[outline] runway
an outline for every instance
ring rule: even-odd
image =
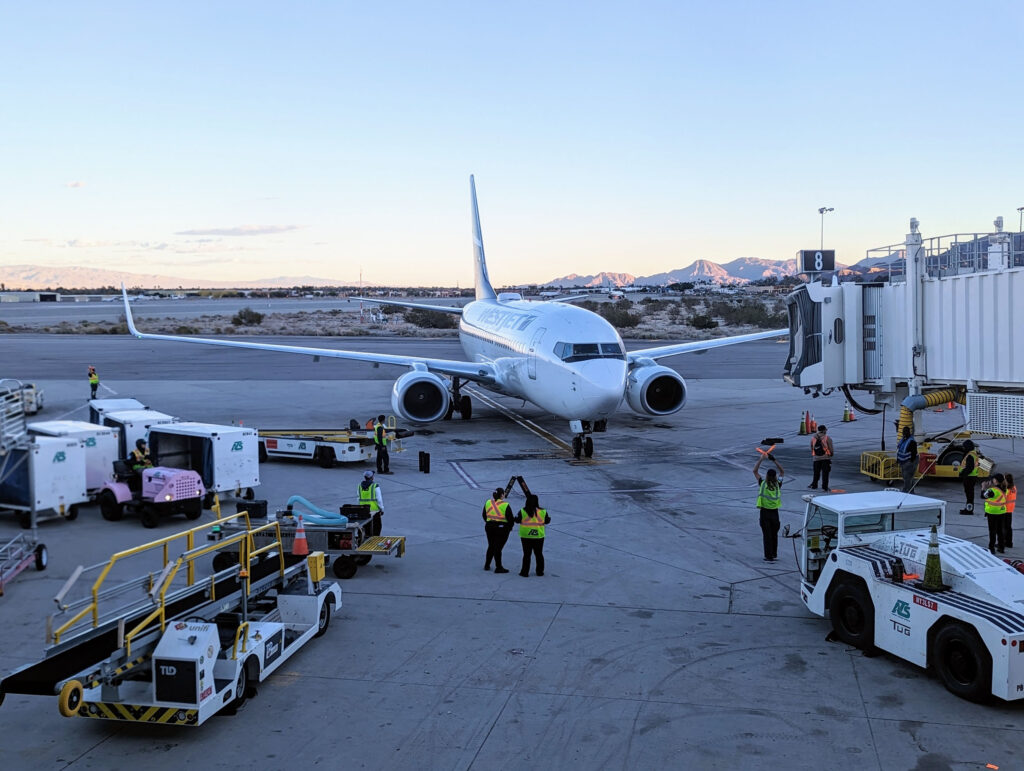
[[[327,634],[306,647],[265,683],[243,711],[190,731],[61,718],[54,698],[9,696],[0,709],[0,768],[310,767],[483,769],[644,768],[759,769],[936,769],[1018,765],[1024,746],[1019,706],[978,706],[955,698],[929,673],[887,655],[871,656],[825,640],[830,623],[808,614],[800,603],[791,542],[782,540],[778,563],[762,563],[753,478],[754,448],[766,435],[786,437],[775,453],[787,470],[781,521],[797,528],[810,469],[806,442],[795,430],[805,408],[828,425],[836,445],[834,487],[855,491],[873,487],[858,471],[859,452],[879,446],[880,417],[842,423],[842,397],[812,400],[780,380],[786,345],[754,343],[669,360],[689,381],[688,407],[672,417],[653,419],[623,409],[596,440],[594,463],[575,464],[567,452],[478,400],[471,420],[435,424],[413,436],[392,459],[393,476],[382,478],[385,532],[409,537],[404,559],[375,561],[341,584],[344,602]],[[4,375],[36,382],[46,390],[46,409],[38,419],[85,418],[86,364],[97,365],[105,390],[187,419],[270,428],[342,426],[387,411],[396,368],[103,336],[0,335]],[[106,522],[90,507],[75,522],[49,521],[39,528],[52,556],[48,571],[23,573],[0,600],[0,668],[6,672],[39,656],[53,596],[77,564],[92,565],[117,550],[186,528],[186,520],[167,520],[154,532],[134,521]],[[483,505],[487,492],[522,474],[550,513],[544,577],[484,573]],[[275,509],[296,492],[327,508],[353,501],[362,466],[325,470],[311,464],[262,464],[258,494]],[[455,339],[357,338],[287,338],[289,342],[461,358]],[[527,403],[487,394],[503,408],[564,440],[568,427]],[[1019,449],[1004,441],[986,443],[985,452],[1010,471],[1022,465]],[[959,517],[947,530],[959,537],[988,538],[982,517]],[[958,486],[933,482],[918,491],[960,503]],[[522,552],[514,536],[505,549],[505,565],[516,569]],[[929,413],[928,427],[954,425],[957,413]],[[0,517],[0,540],[19,532],[12,517]],[[417,452],[431,453],[431,474],[417,472]]]

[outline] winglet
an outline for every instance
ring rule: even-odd
[[[125,311],[126,322],[129,330],[129,333],[141,339],[141,335],[135,327],[133,318],[125,286],[122,282],[122,293]]]
[[[477,300],[496,298],[496,294],[490,282],[487,270],[480,221],[475,182],[473,175],[470,176],[472,217],[475,287]]]

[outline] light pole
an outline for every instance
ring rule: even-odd
[[[820,249],[823,250],[823,237],[824,217],[825,213],[832,212],[834,211],[834,207],[822,207],[817,210],[821,216],[821,244]]]
[[[1019,223],[1019,227],[1018,232],[1024,232],[1024,206],[1016,208],[1020,216]]]

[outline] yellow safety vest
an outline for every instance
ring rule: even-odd
[[[152,466],[150,459],[143,453],[137,449],[131,451],[130,460],[131,458],[132,469],[135,471]]]
[[[962,463],[965,463],[968,457],[972,457],[974,461],[974,465],[971,471],[968,476],[979,476],[979,465],[978,467],[979,458],[978,454],[976,450],[971,450],[963,457]]]
[[[485,509],[486,521],[491,522],[503,523],[507,522],[506,513],[509,507],[508,503],[495,503],[494,499],[489,499],[485,505]]]
[[[757,508],[772,509],[779,509],[781,505],[781,485],[777,486],[773,489],[769,487],[767,481],[760,482],[759,494],[756,503]]]
[[[374,444],[386,448],[388,443],[388,437],[385,426],[378,422],[374,427]]]
[[[546,509],[538,508],[535,514],[531,516],[524,510],[520,510],[521,520],[519,534],[521,538],[532,538],[543,539],[545,536],[545,528],[544,526],[547,514]]]
[[[98,374],[94,372],[90,372],[88,376],[89,383],[94,385],[99,383],[99,379]]]
[[[370,488],[364,488],[361,483],[358,488],[359,502],[362,505],[369,504],[371,513],[375,513],[381,509],[377,502],[376,497],[377,484],[372,482]]]
[[[984,506],[986,515],[1003,515],[1006,511],[1006,493],[997,487],[991,487],[985,493],[986,496],[992,495],[985,498]]]

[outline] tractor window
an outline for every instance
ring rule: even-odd
[[[942,521],[941,516],[941,509],[937,509],[915,510],[906,511],[902,510],[894,511],[894,530],[920,530],[927,529],[934,525],[940,526]]]
[[[843,535],[866,534],[884,532],[892,530],[892,514],[888,513],[877,514],[851,515],[844,517],[843,522]]]
[[[827,540],[831,541],[828,545],[830,551],[835,545],[835,534],[838,524],[838,518],[836,513],[828,510],[824,510],[819,507],[815,506],[808,518],[805,531],[808,549],[815,550],[826,548],[825,539],[821,538],[823,530],[832,530],[832,536]]]

